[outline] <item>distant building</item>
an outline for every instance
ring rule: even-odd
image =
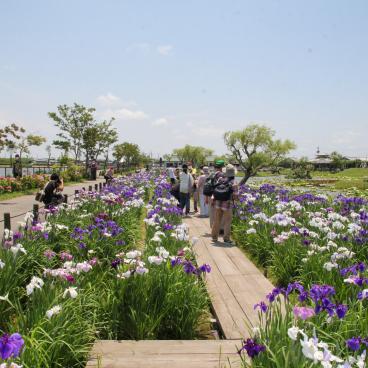
[[[319,171],[329,170],[331,169],[333,161],[330,154],[322,154],[321,155],[320,150],[318,146],[315,158],[310,161],[310,162],[314,167],[315,170],[321,170]]]

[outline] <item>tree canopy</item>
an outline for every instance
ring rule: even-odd
[[[200,166],[204,164],[206,160],[206,157],[211,155],[213,154],[213,150],[199,146],[195,146],[187,145],[182,148],[174,149],[173,152],[174,155],[177,155],[180,161],[186,162],[190,161],[195,166]]]
[[[118,139],[118,134],[116,130],[112,125],[114,118],[100,122],[96,121],[94,115],[95,109],[74,103],[73,106],[61,105],[57,107],[58,112],[49,112],[48,114],[60,131],[57,135],[60,139],[53,141],[54,146],[64,151],[65,155],[70,149],[74,154],[75,161],[79,160],[83,154],[86,160],[86,166],[91,157],[97,158],[102,154],[107,154],[109,149]]]
[[[226,145],[237,162],[244,172],[244,176],[241,182],[243,185],[250,177],[255,176],[260,169],[274,167],[292,150],[296,148],[296,144],[289,140],[274,139],[275,131],[265,125],[255,124],[251,124],[242,130],[225,132],[224,139]]]
[[[133,164],[138,164],[140,163],[141,153],[138,145],[133,143],[125,142],[123,142],[123,143],[115,145],[113,151],[113,155],[118,162],[118,166],[122,159],[127,166],[131,166]]]

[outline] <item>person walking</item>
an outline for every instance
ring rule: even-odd
[[[188,172],[188,165],[183,163],[182,167],[182,171],[180,174],[180,207],[183,211],[185,207],[185,214],[189,216],[190,208],[190,195],[193,187],[193,183],[194,183],[192,175]]]
[[[205,165],[202,170],[203,170],[202,174],[199,177],[197,186],[199,195],[200,211],[200,217],[208,217],[209,215],[209,206],[207,202],[206,204],[206,198],[204,194],[203,193],[204,185],[206,181],[209,176],[209,168]]]
[[[15,155],[15,159],[14,161],[12,170],[13,172],[13,176],[16,180],[17,179],[22,177],[22,168],[20,156],[17,154]]]
[[[203,192],[205,196],[205,200],[208,206],[210,225],[211,229],[212,228],[214,220],[214,203],[212,199],[213,192],[214,188],[214,184],[222,175],[223,177],[223,173],[222,171],[225,163],[224,160],[216,160],[215,162],[214,169],[215,167],[215,172],[210,175],[209,176],[206,180],[204,187]]]
[[[198,189],[198,180],[196,174],[192,174],[193,180],[193,188],[192,193],[193,191],[193,198],[194,212],[197,213],[198,211],[199,194]]]
[[[97,162],[92,156],[91,160],[90,169],[91,176],[91,180],[96,180],[97,176]]]
[[[223,238],[225,243],[231,244],[230,234],[231,232],[231,225],[233,213],[233,204],[235,199],[236,201],[238,194],[238,188],[235,179],[235,169],[233,165],[229,164],[226,167],[225,176],[220,177],[215,184],[213,195],[214,213],[214,220],[212,228],[212,240],[217,243],[222,220],[223,222],[224,233]]]

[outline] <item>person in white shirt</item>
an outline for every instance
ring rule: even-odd
[[[185,211],[186,215],[188,215],[190,211],[190,197],[192,190],[194,182],[192,175],[188,172],[188,167],[185,163],[182,166],[183,171],[180,174],[180,208]]]

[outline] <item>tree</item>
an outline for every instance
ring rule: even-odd
[[[196,146],[186,145],[185,147],[176,149],[173,150],[173,154],[178,156],[179,160],[183,162],[188,162],[188,161],[192,162],[193,166],[200,166],[204,164],[206,160],[207,156],[209,156],[213,154],[213,150],[205,148],[200,146]]]
[[[71,142],[60,140],[54,140],[52,143],[56,148],[62,151],[62,156],[67,157],[71,146],[70,143]]]
[[[299,160],[294,162],[292,170],[291,177],[293,179],[312,179],[311,172],[312,170],[313,172],[313,165],[310,164],[308,159],[307,157],[303,157]]]
[[[50,162],[52,154],[52,147],[51,145],[47,145],[46,147],[46,151],[48,155],[48,160],[47,164],[49,168],[50,165]]]
[[[16,141],[20,139],[21,139],[21,133],[25,133],[25,129],[13,123],[13,124],[8,125],[3,128],[0,128],[0,152],[4,149],[15,149],[16,147]]]
[[[127,167],[131,166],[132,163],[137,164],[139,163],[139,160],[141,155],[139,147],[137,144],[129,143],[130,142],[125,142],[114,146],[113,155],[117,161],[118,167],[120,166],[120,162],[123,160]]]
[[[73,106],[61,105],[57,107],[58,112],[49,112],[48,115],[55,123],[55,125],[62,131],[56,135],[61,138],[60,144],[62,141],[65,148],[68,141],[70,149],[73,150],[75,162],[81,157],[84,136],[90,134],[85,131],[93,125],[94,119],[93,113],[95,112],[95,108],[90,108],[74,103]]]
[[[29,155],[30,151],[29,148],[32,146],[40,146],[44,143],[46,142],[46,138],[42,137],[43,136],[29,134],[28,136],[20,137],[19,142],[15,145],[19,152],[20,160],[22,157],[23,153],[28,153]]]
[[[334,170],[338,170],[339,171],[344,169],[348,160],[347,158],[346,158],[341,154],[336,151],[335,151],[331,153],[331,155],[332,163],[331,163]]]
[[[278,139],[274,139],[275,131],[264,125],[252,124],[242,130],[236,131],[229,131],[224,134],[224,140],[226,145],[240,166],[244,171],[244,176],[241,181],[242,185],[251,177],[255,176],[259,170],[263,168],[276,166],[291,150],[296,148],[296,144],[289,140],[282,141]]]

